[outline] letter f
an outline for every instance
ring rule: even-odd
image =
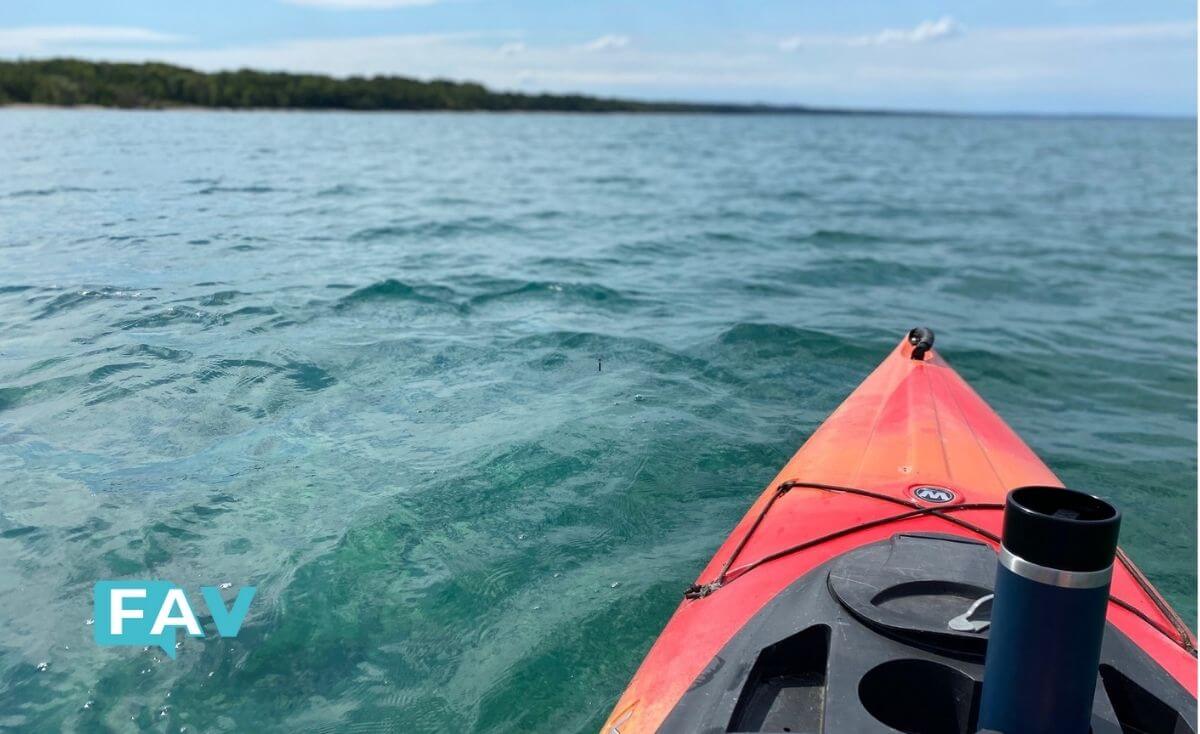
[[[145,598],[147,594],[146,589],[134,588],[111,588],[110,593],[110,633],[115,636],[123,635],[123,622],[127,619],[139,619],[144,617],[144,612],[139,609],[125,609],[123,603],[126,599]]]

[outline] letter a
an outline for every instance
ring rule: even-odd
[[[202,636],[203,634],[186,598],[182,589],[178,588],[173,588],[168,590],[165,598],[151,629],[151,635],[158,635],[162,633],[165,626],[185,626],[191,636]],[[181,612],[178,616],[171,616],[171,612],[177,606]]]

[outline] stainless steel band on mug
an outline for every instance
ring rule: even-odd
[[[1007,548],[1001,545],[999,555],[999,561],[1001,565],[1018,576],[1043,584],[1062,588],[1079,589],[1090,589],[1107,585],[1112,578],[1113,564],[1101,570],[1083,572],[1061,570],[1039,565],[1013,555]]]

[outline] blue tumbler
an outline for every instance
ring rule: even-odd
[[[1010,492],[1006,501],[978,723],[979,729],[1007,734],[1089,734],[1092,710],[1121,513],[1106,501],[1081,492],[1055,487],[1023,487]]]

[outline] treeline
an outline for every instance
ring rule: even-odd
[[[541,111],[612,112],[713,112],[736,113],[759,112],[834,112],[809,108],[711,104],[641,102],[576,95],[496,93],[479,84],[440,80],[426,81],[394,76],[334,78],[320,75],[264,72],[251,70],[209,73],[161,63],[113,63],[66,59],[0,61],[0,104],[91,105],[125,108],[165,108],[185,106],[240,109],[265,108],[376,110]]]

